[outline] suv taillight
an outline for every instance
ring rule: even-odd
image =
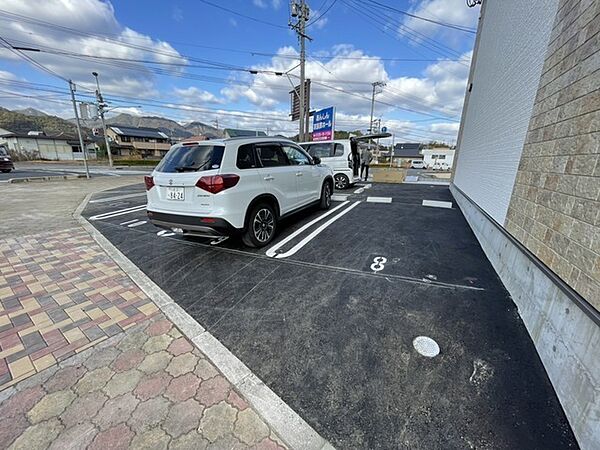
[[[221,175],[209,176],[204,176],[200,178],[196,184],[196,187],[212,193],[216,194],[226,189],[230,188],[234,186],[238,183],[240,176],[233,174],[225,174]]]
[[[155,185],[152,176],[144,176],[144,180],[145,186],[147,191],[151,190]]]

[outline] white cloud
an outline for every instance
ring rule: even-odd
[[[192,86],[187,88],[175,88],[174,91],[175,96],[181,99],[185,103],[193,105],[212,104],[220,104],[224,102],[223,100],[218,98],[212,93]]]
[[[170,44],[137,32],[120,24],[110,3],[99,0],[46,0],[42,2],[27,2],[20,0],[4,0],[2,8],[10,12],[66,27],[75,28],[85,34],[76,34],[28,22],[17,21],[3,22],[8,39],[22,45],[44,49],[46,47],[57,48],[63,51],[133,60],[150,60],[160,62],[185,62]],[[42,52],[29,55],[34,59],[65,78],[73,79],[78,85],[90,88],[95,86],[91,71],[99,72],[103,90],[113,94],[126,94],[135,95],[141,92],[148,96],[157,95],[154,75],[143,64],[129,63],[134,65],[135,70],[126,69],[123,63],[107,63],[71,58]],[[15,55],[3,49],[0,53],[0,58],[9,58],[14,59]],[[107,37],[96,34],[99,32],[106,33]]]
[[[267,3],[263,0],[253,0],[253,4],[258,7],[261,8],[267,8]]]
[[[230,16],[229,21],[230,25],[234,27],[237,27],[238,23],[237,20],[231,17]]]
[[[176,6],[173,9],[172,13],[172,17],[176,22],[180,22],[182,21],[184,17],[183,15],[183,11],[180,7]]]
[[[274,9],[279,9],[281,5],[282,0],[272,0],[272,2],[271,2]]]
[[[468,8],[463,0],[421,0],[416,2],[409,12],[418,16],[438,21],[466,27],[476,28],[478,20],[479,8]],[[429,37],[434,37],[443,38],[444,44],[456,44],[467,35],[463,32],[459,31],[437,25],[436,24],[411,17],[406,17],[403,22],[404,25],[412,29]],[[411,32],[406,30],[402,34]],[[415,38],[420,39],[417,34]]]

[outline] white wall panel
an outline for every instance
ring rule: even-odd
[[[537,90],[548,43],[559,0],[485,0],[485,10],[472,81],[473,85],[465,112],[462,134],[457,159],[454,183],[499,223],[504,223]]]

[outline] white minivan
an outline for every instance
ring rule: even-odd
[[[359,174],[360,166],[360,162],[358,142],[389,137],[391,133],[380,133],[368,135],[352,137],[348,139],[306,142],[300,144],[311,156],[318,157],[321,161],[332,169],[334,174],[334,180],[336,189],[345,189],[349,187],[360,180]]]

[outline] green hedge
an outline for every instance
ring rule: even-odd
[[[160,161],[156,160],[132,159],[115,159],[112,163],[116,166],[148,166],[153,167],[157,165]]]

